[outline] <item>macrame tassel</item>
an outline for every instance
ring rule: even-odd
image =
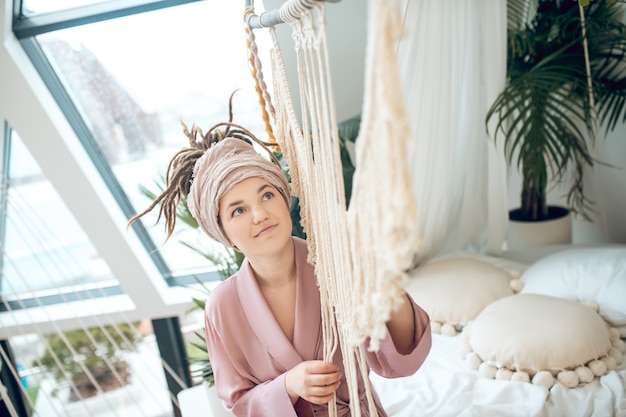
[[[378,343],[386,333],[385,323],[402,298],[402,288],[408,279],[406,272],[411,267],[420,243],[418,225],[417,206],[412,189],[410,168],[407,156],[413,138],[406,109],[395,50],[400,34],[398,30],[402,24],[389,1],[371,0],[369,4],[369,33],[366,63],[364,102],[359,135],[356,141],[356,170],[354,174],[349,216],[353,253],[360,258],[355,263],[355,276],[363,281],[354,284],[353,288],[359,288],[362,298],[356,302],[357,308],[352,319],[358,337],[371,336],[370,346],[372,350],[378,350]]]
[[[351,416],[361,417],[358,378],[364,383],[371,417],[377,416],[369,379],[369,370],[365,359],[364,342],[369,339],[369,349],[376,350],[387,333],[386,322],[403,297],[402,287],[408,278],[405,272],[410,268],[419,244],[416,203],[413,198],[407,148],[412,138],[400,82],[395,53],[395,49],[401,25],[388,0],[370,0],[365,94],[361,128],[357,142],[357,168],[355,173],[350,208],[346,210],[340,147],[325,30],[324,1],[290,0],[281,7],[281,16],[292,28],[298,66],[301,113],[301,126],[295,114],[279,46],[272,28],[274,46],[271,52],[275,102],[274,110],[276,139],[289,166],[293,194],[300,199],[302,225],[307,235],[310,262],[315,265],[321,297],[324,347],[324,360],[332,361],[337,349],[341,349],[350,399]],[[329,404],[329,417],[337,416],[335,402]]]

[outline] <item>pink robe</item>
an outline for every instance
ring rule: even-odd
[[[284,380],[286,371],[303,361],[323,359],[323,350],[320,297],[313,266],[307,263],[306,241],[294,237],[296,267],[297,272],[295,325],[292,345],[273,316],[257,283],[254,273],[246,259],[238,272],[215,288],[206,303],[205,316],[206,341],[215,376],[217,392],[227,408],[235,415],[241,417],[308,417],[328,415],[326,405],[315,405],[301,399],[293,406],[286,391]],[[431,333],[428,315],[411,300],[415,316],[417,345],[412,353],[404,355],[398,353],[389,334],[382,341],[379,352],[366,352],[366,360],[371,370],[381,376],[388,378],[407,376],[416,372],[428,355],[431,345]],[[336,393],[338,416],[349,416],[349,395],[340,349],[332,362],[339,365],[344,376]],[[363,417],[369,416],[363,384],[360,381],[361,409]],[[379,398],[374,391],[374,397],[379,416],[386,417]]]

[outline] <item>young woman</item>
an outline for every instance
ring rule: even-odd
[[[252,134],[242,128],[226,124],[226,132],[214,128],[196,142],[197,130],[185,131],[190,140],[190,147],[178,153],[168,167],[168,188],[147,210],[131,219],[131,223],[159,204],[169,234],[173,232],[177,203],[185,195],[191,213],[209,237],[243,253],[245,258],[239,271],[216,287],[206,302],[205,327],[208,352],[213,367],[218,395],[235,416],[274,417],[328,416],[328,403],[336,395],[337,415],[350,416],[348,387],[344,376],[342,355],[339,348],[331,364],[323,361],[320,296],[313,265],[307,264],[307,248],[304,240],[291,236],[292,224],[289,211],[291,200],[288,182],[280,167],[262,156],[251,145]],[[381,376],[391,378],[411,375],[418,370],[427,356],[431,345],[429,317],[407,294],[404,304],[393,313],[387,323],[388,333],[377,352],[366,351],[366,360],[371,370]],[[359,383],[362,416],[369,415],[364,385]],[[379,416],[387,416],[375,391],[374,400]]]

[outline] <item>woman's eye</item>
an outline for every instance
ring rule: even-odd
[[[236,208],[232,213],[232,217],[235,217],[242,214],[244,212],[243,208],[239,207],[240,208]]]
[[[263,200],[268,200],[273,198],[274,196],[274,194],[273,193],[268,191],[269,192],[264,193],[263,198]]]

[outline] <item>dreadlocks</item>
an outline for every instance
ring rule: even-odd
[[[188,139],[189,145],[176,153],[169,162],[165,176],[166,188],[145,210],[133,216],[128,222],[127,227],[131,226],[134,222],[153,210],[158,204],[160,206],[156,224],[164,217],[165,222],[166,240],[170,238],[173,233],[176,223],[178,206],[183,198],[188,196],[193,181],[194,169],[197,161],[204,155],[206,151],[226,138],[234,138],[242,140],[251,145],[255,142],[264,148],[271,156],[274,162],[280,167],[280,163],[269,146],[278,146],[274,143],[267,143],[260,140],[246,128],[232,122],[233,118],[232,101],[236,91],[231,94],[229,101],[229,121],[216,124],[205,133],[196,125],[192,125],[191,130],[182,120],[183,132]]]

